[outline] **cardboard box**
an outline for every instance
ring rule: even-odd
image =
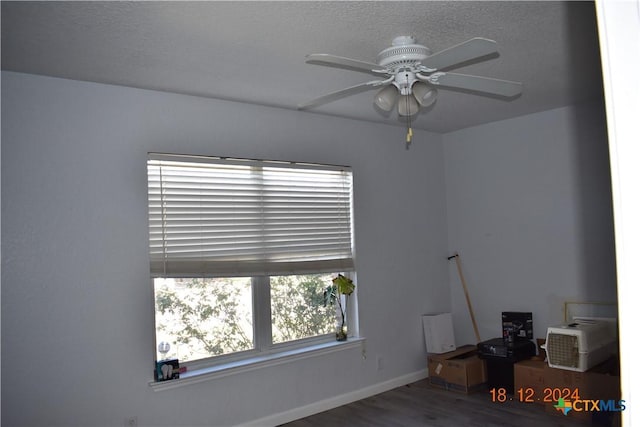
[[[428,367],[430,384],[436,387],[464,393],[470,393],[484,388],[487,380],[487,371],[485,361],[477,357],[475,345],[466,345],[448,353],[428,355]]]
[[[610,360],[591,369],[585,372],[572,371],[545,366],[544,373],[544,377],[545,387],[579,389],[580,399],[603,399],[607,400],[612,399],[620,399],[621,390],[620,385],[619,371],[615,360]]]
[[[430,353],[440,354],[452,351],[456,349],[455,344],[452,316],[451,313],[442,313],[438,314],[431,314],[422,316],[423,327],[427,352]]]
[[[516,397],[525,399],[529,396],[533,402],[539,404],[544,404],[543,400],[545,384],[544,379],[544,370],[547,365],[546,362],[539,360],[524,360],[514,364],[514,388],[516,395]],[[522,396],[518,396],[519,390],[522,390]],[[532,392],[526,390],[531,388]]]
[[[610,359],[586,372],[582,372],[553,368],[545,365],[544,372],[544,382],[547,392],[559,394],[562,389],[576,390],[580,401],[593,401],[597,400],[618,402],[621,397],[620,379],[617,359]],[[615,425],[619,422],[620,414],[615,411],[598,411],[584,410],[588,405],[581,402],[577,410],[569,410],[566,416],[587,422],[593,422],[599,425]],[[565,415],[556,409],[552,403],[545,403],[545,411],[561,416]]]

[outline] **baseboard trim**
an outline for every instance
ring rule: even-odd
[[[257,427],[276,426],[328,410],[359,400],[402,386],[417,381],[427,378],[428,374],[426,369],[424,369],[363,388],[347,393],[329,398],[324,400],[258,419],[244,424],[238,425],[238,427]]]

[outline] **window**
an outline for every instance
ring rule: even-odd
[[[176,357],[182,362],[222,361],[253,356],[261,353],[333,339],[336,325],[336,308],[323,305],[323,291],[338,272],[348,274],[353,271],[352,218],[352,174],[348,168],[294,163],[155,154],[150,154],[148,161],[148,197],[151,276],[154,280],[157,344],[168,343],[170,348],[159,346],[157,358]]]

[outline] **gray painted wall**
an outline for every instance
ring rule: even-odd
[[[466,129],[444,135],[447,194],[448,235],[450,253],[459,252],[482,340],[501,336],[501,311],[533,311],[534,337],[545,337],[547,327],[563,322],[565,301],[607,302],[617,300],[609,161],[604,110],[600,103],[576,107],[567,107]],[[456,338],[459,345],[476,341],[458,273],[451,260],[450,279]],[[593,306],[571,305],[568,313],[582,315],[615,315],[615,309]]]
[[[279,109],[121,87],[2,72],[2,425],[121,426],[128,417],[137,416],[139,425],[168,426],[231,425],[285,411],[425,369],[425,353],[420,314],[451,309],[447,256],[444,172],[442,136],[417,131],[410,151],[404,151],[404,129]],[[287,160],[351,165],[354,172],[355,226],[361,335],[366,337],[367,360],[363,360],[359,348],[156,393],[146,383],[153,377],[153,293],[148,271],[146,187],[146,152],[151,151]],[[383,370],[377,370],[377,357],[383,358]]]
[[[417,131],[411,151],[404,151],[402,128],[250,105],[143,90],[2,72],[2,422],[7,425],[82,425],[121,426],[127,417],[137,416],[140,425],[231,425],[279,413],[425,369],[425,354],[420,314],[453,309],[457,344],[475,342],[455,266],[446,256],[459,251],[484,340],[500,335],[499,313],[505,309],[533,311],[535,334],[540,337],[548,325],[562,321],[562,304],[566,299],[615,300],[615,275],[607,147],[602,105],[568,107],[443,135]],[[147,269],[146,152],[157,151],[344,164],[354,167],[356,245],[361,336],[366,336],[367,360],[362,360],[360,348],[155,393],[149,386],[154,357],[152,288]],[[377,357],[383,358],[382,371],[377,369]]]

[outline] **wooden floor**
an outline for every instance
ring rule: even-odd
[[[564,416],[547,413],[542,405],[531,403],[510,402],[502,403],[493,403],[488,391],[475,393],[467,395],[433,388],[429,384],[427,379],[414,383],[324,412],[283,425],[287,427],[338,427],[342,426],[357,427],[422,427],[467,426],[488,427],[501,426],[534,427],[557,426],[577,427],[589,425]]]

